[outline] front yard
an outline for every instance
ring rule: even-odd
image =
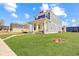
[[[5,41],[16,54],[20,56],[77,56],[78,55],[79,57],[79,33],[65,33],[61,34],[60,33],[56,34],[28,34],[20,36],[18,36],[5,40]],[[57,43],[50,41],[54,38],[63,38],[65,40],[64,43]]]

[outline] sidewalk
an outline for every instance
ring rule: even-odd
[[[16,55],[8,46],[4,41],[0,39],[0,56],[16,56]]]

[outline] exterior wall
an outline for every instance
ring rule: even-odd
[[[23,24],[25,25],[21,24],[11,24],[10,27],[10,31],[13,32],[22,32],[27,30],[32,31],[32,25],[30,24]]]
[[[50,12],[50,19],[47,20],[49,20],[48,23],[48,33],[59,33],[57,32],[62,31],[62,24],[60,20],[56,17],[57,16],[53,14],[55,13]]]
[[[33,25],[29,24],[29,28],[28,28],[31,32],[32,30],[32,26]]]
[[[23,29],[19,28],[14,28],[13,27],[12,32],[22,32]]]
[[[46,32],[50,32],[57,33],[60,31],[60,28],[57,26],[58,25],[52,22],[48,22],[48,29],[47,27],[48,31]]]
[[[50,11],[50,21],[54,21],[52,22],[58,25],[56,26],[62,27],[62,22],[54,13]]]

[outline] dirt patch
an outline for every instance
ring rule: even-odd
[[[65,40],[61,38],[55,38],[50,40],[52,41],[50,42],[60,43],[64,43]]]

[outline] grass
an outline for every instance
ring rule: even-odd
[[[3,39],[9,36],[13,35],[24,34],[26,33],[7,33],[3,34],[5,33],[1,34],[0,32],[0,38]]]
[[[12,34],[3,34],[5,35],[0,35],[0,38],[3,39],[11,35]]]
[[[44,34],[46,35],[42,34],[27,34],[22,36],[18,36],[13,38],[11,38],[7,40],[5,40],[5,41],[15,53],[19,56],[79,56],[79,33],[65,33],[61,34],[60,33],[56,34]],[[63,43],[57,43],[51,42],[51,38],[52,40],[54,38],[61,38],[65,39],[65,42]]]

